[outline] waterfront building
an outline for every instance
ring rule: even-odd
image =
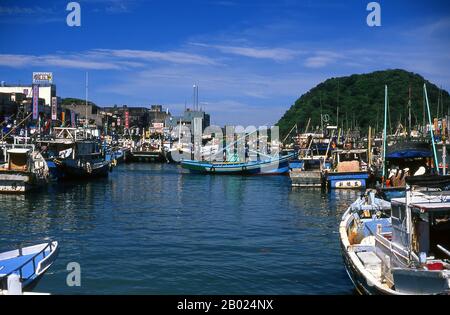
[[[26,85],[17,84],[15,85],[7,85],[3,83],[0,86],[0,93],[17,94],[23,94],[27,98],[32,98],[32,84]],[[56,97],[56,87],[53,83],[48,85],[39,85],[39,98],[43,98],[45,106],[51,106],[51,101],[52,97]]]

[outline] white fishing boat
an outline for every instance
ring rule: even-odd
[[[428,294],[433,295],[450,295],[450,192],[442,190],[450,185],[450,177],[425,176],[421,178],[411,177],[407,179],[406,196],[402,198],[394,198],[389,202],[375,198],[373,193],[359,199],[349,207],[343,216],[339,229],[342,252],[346,269],[357,291],[361,294],[414,295]]]
[[[3,145],[2,147],[4,160],[0,166],[0,193],[23,193],[46,184],[49,178],[49,169],[45,160],[41,154],[35,150],[35,146],[30,144],[13,144],[11,145]]]

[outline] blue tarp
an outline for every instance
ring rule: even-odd
[[[433,153],[431,151],[427,150],[406,150],[404,151],[397,151],[386,155],[386,159],[398,159],[417,158],[431,158],[433,157]]]

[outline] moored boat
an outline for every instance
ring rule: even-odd
[[[45,160],[39,152],[35,150],[34,145],[15,145],[3,145],[3,155],[6,159],[3,164],[0,165],[0,193],[24,193],[44,185],[48,182],[49,176],[49,169]]]
[[[376,198],[373,193],[359,199],[349,207],[342,217],[339,230],[342,252],[346,269],[357,291],[362,294],[414,295],[425,294],[450,294],[450,219],[450,192],[441,190],[450,185],[450,177],[423,176],[408,178],[405,197],[392,199],[390,203],[384,200]]]
[[[209,162],[189,160],[185,160],[180,163],[183,168],[195,173],[214,174],[243,175],[272,175],[287,174],[289,171],[289,161],[297,156],[297,153],[292,153],[285,156],[281,156],[270,158],[271,159],[243,162]]]
[[[333,152],[333,159],[334,165],[330,171],[326,170],[324,174],[326,184],[329,189],[361,189],[366,187],[369,177],[369,173],[366,161],[367,150],[337,150]]]
[[[11,276],[18,276],[23,290],[32,290],[41,278],[57,258],[59,251],[59,247],[58,242],[54,241],[27,247],[25,247],[2,253],[0,253],[0,294],[8,294],[8,278]]]

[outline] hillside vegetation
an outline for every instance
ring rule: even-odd
[[[377,127],[379,132],[383,126],[385,90],[385,85],[388,85],[390,124],[394,129],[400,121],[405,124],[408,111],[409,88],[411,87],[412,113],[412,124],[422,124],[424,104],[423,84],[427,83],[428,96],[432,117],[436,117],[438,104],[440,116],[447,115],[450,100],[448,91],[443,91],[437,86],[428,81],[420,75],[402,70],[388,70],[329,79],[321,83],[299,98],[276,124],[280,127],[280,134],[284,137],[296,123],[301,131],[306,127],[307,121],[311,117],[311,129],[321,125],[321,114],[328,114],[330,118],[328,124],[336,125],[337,119],[337,108],[339,103],[339,127],[346,129],[356,126],[360,127],[363,132],[368,129],[368,126]]]

